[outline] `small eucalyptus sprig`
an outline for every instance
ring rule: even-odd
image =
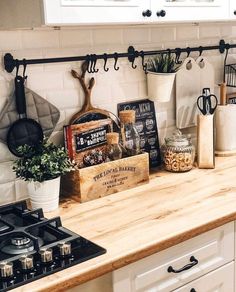
[[[147,66],[147,70],[151,72],[160,73],[175,73],[178,69],[175,62],[175,57],[174,57],[170,54],[161,54],[149,59],[148,58]]]
[[[20,178],[26,181],[33,181],[42,182],[48,180],[54,179],[68,172],[75,170],[76,168],[75,164],[70,160],[66,151],[63,146],[58,146],[45,139],[38,145],[32,146],[26,145],[18,147],[19,153],[23,156],[13,162],[13,170],[16,174],[16,177]]]

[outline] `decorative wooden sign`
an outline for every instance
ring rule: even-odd
[[[123,110],[136,110],[136,122],[135,124],[140,136],[141,140],[141,149],[144,151],[149,153],[149,159],[150,167],[158,167],[161,163],[161,159],[159,142],[157,126],[155,110],[154,103],[148,99],[136,101],[131,102],[127,102],[118,104],[118,113]]]
[[[138,155],[129,157],[114,161],[108,162],[94,166],[83,168],[73,172],[69,173],[62,177],[61,191],[63,196],[74,196],[79,202],[84,202],[99,198],[128,189],[149,181],[149,160],[148,153],[144,153]]]
[[[93,149],[103,149],[103,147],[106,143],[106,133],[112,131],[112,121],[109,119],[101,119],[103,120],[93,121],[89,122],[80,124],[76,124],[64,126],[64,131],[65,145],[69,155],[70,159],[78,163],[79,167],[83,167],[83,159],[86,154]]]

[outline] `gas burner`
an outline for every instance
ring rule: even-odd
[[[61,223],[60,217],[53,218],[48,220],[44,217],[41,209],[31,211],[27,209],[26,201],[16,203],[4,206],[0,206],[0,292],[5,292],[64,269],[103,254],[107,251],[105,249],[63,227]]]
[[[0,250],[6,254],[13,255],[18,255],[27,253],[32,251],[35,249],[34,242],[29,238],[22,236],[23,237],[16,236],[18,237],[13,237],[9,239],[6,239],[1,245],[1,246]],[[43,244],[43,240],[40,238],[38,238],[38,243],[40,248]]]
[[[12,238],[11,240],[11,244],[16,246],[20,246],[27,245],[29,243],[30,243],[31,240],[29,238],[25,237],[18,237],[20,238],[15,237],[17,238]]]

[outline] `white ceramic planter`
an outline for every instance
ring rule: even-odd
[[[59,205],[59,201],[60,181],[60,177],[58,177],[58,178],[42,182],[43,183],[35,182],[29,182],[27,186],[32,208],[33,209],[42,208],[44,212],[47,212],[52,211],[57,209]]]
[[[147,78],[148,96],[150,100],[158,102],[169,102],[171,97],[171,93],[173,88],[176,73],[156,73],[148,71]]]

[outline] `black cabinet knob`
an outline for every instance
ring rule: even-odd
[[[142,15],[145,17],[151,17],[152,13],[152,11],[148,9],[144,11],[143,10]]]
[[[234,12],[234,15],[236,15],[236,9]]]
[[[165,17],[166,15],[166,11],[164,10],[159,10],[161,11],[157,11],[156,15],[159,17]]]

